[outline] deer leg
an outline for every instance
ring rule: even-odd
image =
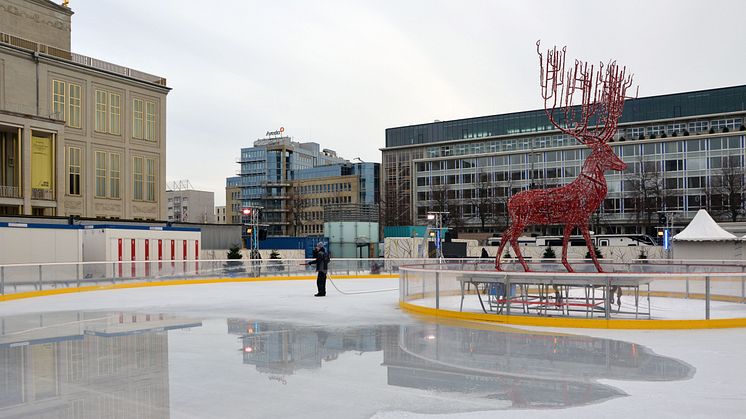
[[[572,225],[565,225],[563,233],[562,259],[562,263],[570,274],[571,273],[574,272],[573,268],[570,266],[567,260],[567,250],[569,238],[572,231]]]
[[[510,242],[513,249],[521,264],[526,272],[529,272],[530,270],[520,250],[518,242],[518,235],[523,232],[523,228],[519,229],[521,230],[517,230],[517,234],[514,234],[511,238]]]
[[[591,240],[589,232],[587,225],[584,225],[579,228],[581,228],[582,234],[585,240],[590,254],[593,262],[599,273],[603,273],[604,272],[599,263],[595,251],[595,249]]]
[[[511,225],[503,234],[496,256],[495,265],[496,270],[501,271],[501,264],[502,252],[508,240],[509,235],[511,230],[514,227]]]

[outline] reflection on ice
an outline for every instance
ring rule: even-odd
[[[280,380],[300,369],[317,369],[322,367],[322,361],[333,361],[344,351],[369,352],[382,350],[389,385],[436,391],[464,393],[472,397],[510,401],[511,407],[565,407],[597,402],[626,394],[615,388],[597,383],[597,379],[612,379],[646,381],[680,380],[690,377],[694,371],[692,367],[680,361],[656,355],[646,348],[631,343],[572,335],[561,335],[513,330],[499,331],[430,324],[335,329],[313,328],[284,323],[228,319],[228,331],[241,336],[243,363],[256,366],[257,371],[275,375],[274,379]]]
[[[90,313],[68,312],[0,318],[0,416],[59,418],[138,417],[169,418],[169,372],[167,330],[199,326],[200,322],[171,316],[124,313]]]
[[[366,390],[341,402],[365,405],[369,413],[393,408],[423,413],[463,412],[486,409],[568,407],[593,403],[625,395],[620,389],[597,382],[603,379],[645,381],[681,380],[691,376],[695,370],[683,362],[657,355],[637,344],[582,336],[503,329],[472,324],[412,323],[397,325],[335,328],[246,319],[210,320],[204,328],[199,320],[155,314],[80,312],[65,312],[0,318],[0,417],[141,417],[168,418],[179,409],[191,387],[204,397],[202,383],[178,381],[185,370],[201,369],[216,373],[214,382],[221,395],[245,395],[245,389],[265,386],[268,379],[288,386],[263,387],[260,402],[276,406],[302,395],[323,399],[329,381],[344,380],[337,365],[353,372],[357,384]],[[197,417],[216,416],[214,399],[190,402],[189,413]],[[218,368],[225,365],[232,369],[242,363],[254,368],[238,368],[249,373],[228,381]],[[224,326],[227,322],[227,332],[239,338],[235,349],[216,337],[216,332],[226,338]],[[169,330],[192,328],[188,333],[175,333],[178,344],[169,345]],[[301,386],[311,371],[314,386]],[[300,380],[289,384],[292,375]]]

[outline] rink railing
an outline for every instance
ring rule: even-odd
[[[12,264],[0,265],[0,295],[54,289],[127,283],[219,278],[223,279],[273,277],[316,276],[315,267],[308,265],[309,259],[227,259],[223,260],[130,261],[63,263],[29,264]],[[397,275],[399,265],[423,262],[419,259],[350,259],[334,258],[329,265],[329,276]]]
[[[609,319],[617,318],[632,319],[664,318],[666,314],[650,299],[657,297],[688,299],[683,316],[691,319],[746,318],[746,307],[741,307],[746,301],[746,262],[736,261],[637,260],[627,263],[601,263],[605,273],[598,273],[593,265],[585,260],[569,261],[577,273],[569,274],[561,264],[554,261],[529,263],[532,272],[526,272],[515,262],[504,263],[505,271],[497,272],[492,261],[470,259],[458,261],[451,260],[435,261],[431,260],[400,266],[400,302],[430,310],[441,310],[460,313],[469,312],[483,314],[579,317]],[[617,304],[616,287],[622,287],[621,304]],[[616,301],[612,304],[607,304],[610,298]]]

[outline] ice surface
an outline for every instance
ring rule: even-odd
[[[672,331],[637,331],[519,328],[415,318],[399,310],[397,291],[343,296],[329,286],[327,298],[314,298],[314,280],[253,283],[193,285],[91,292],[4,302],[0,307],[2,322],[0,374],[11,384],[0,394],[0,415],[40,416],[40,408],[64,415],[98,417],[113,409],[128,416],[175,417],[335,417],[370,418],[527,416],[566,417],[740,417],[746,404],[746,385],[742,377],[746,367],[746,334],[743,329]],[[373,290],[396,286],[396,280],[340,280],[335,283],[344,290]],[[12,387],[16,382],[26,386],[25,392]]]

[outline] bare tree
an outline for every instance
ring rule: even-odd
[[[626,179],[633,190],[629,195],[632,200],[634,207],[635,220],[638,225],[643,227],[645,233],[649,233],[653,226],[655,214],[662,209],[665,198],[664,180],[660,168],[660,162],[656,161],[643,161],[641,156],[637,166],[639,169],[627,175]]]
[[[729,218],[732,222],[736,222],[740,214],[744,213],[744,194],[746,191],[746,185],[744,181],[745,172],[740,160],[740,156],[723,157],[723,164],[716,176],[712,177],[711,200],[712,209]]]
[[[495,218],[496,212],[496,189],[486,173],[477,173],[477,179],[476,186],[473,192],[475,196],[472,197],[468,202],[471,206],[477,210],[477,217],[479,218],[481,226],[481,231],[485,232],[486,224]]]
[[[452,190],[449,184],[442,184],[438,185],[431,185],[430,196],[431,207],[432,211],[443,212],[448,212],[449,194]]]
[[[294,187],[289,206],[290,204],[290,221],[295,237],[304,233],[301,233],[302,227],[305,223],[306,216],[304,211],[308,206],[308,202],[299,195]]]

